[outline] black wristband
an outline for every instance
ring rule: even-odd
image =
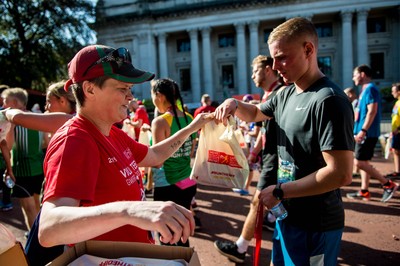
[[[367,130],[363,128],[360,130],[363,131],[365,133],[367,133]]]

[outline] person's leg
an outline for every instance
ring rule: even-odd
[[[260,189],[257,189],[254,195],[250,204],[250,209],[246,217],[242,230],[240,237],[238,238],[236,242],[228,241],[220,241],[218,240],[213,243],[215,247],[219,253],[227,257],[231,260],[238,263],[244,263],[245,258],[248,247],[254,235],[256,224],[256,219],[259,200],[258,197],[260,193]]]
[[[254,195],[250,204],[250,209],[247,215],[242,229],[241,236],[243,239],[248,241],[249,242],[251,241],[254,235],[256,224],[257,208],[258,210],[259,198],[260,190],[257,189]],[[241,247],[242,251],[245,247],[244,253],[247,249],[248,245],[247,243],[247,246],[243,246]]]
[[[16,185],[13,189],[13,196],[19,198],[20,203],[24,216],[25,222],[29,231],[31,228],[38,213],[39,213],[40,207],[39,195],[40,193],[44,178],[43,174],[36,176],[27,176],[29,177],[22,176],[16,177]]]
[[[346,196],[349,198],[361,198],[365,200],[369,200],[370,196],[368,189],[369,187],[369,177],[371,176],[375,178],[380,182],[383,187],[383,195],[381,201],[386,202],[391,199],[394,194],[398,190],[399,184],[395,183],[383,175],[375,168],[369,162],[373,155],[374,148],[377,142],[377,138],[367,138],[364,144],[356,144],[355,152],[356,154],[356,158],[354,162],[357,167],[361,170],[361,191],[353,193],[348,193]]]
[[[361,189],[368,189],[369,187],[369,177],[371,176],[377,179],[382,185],[388,182],[388,179],[379,172],[376,168],[371,165],[369,161],[366,161],[356,160],[357,165],[361,171],[362,182],[361,183],[362,186]],[[363,172],[366,173],[366,174],[363,179]]]
[[[33,196],[29,197],[21,198],[19,200],[24,216],[25,222],[29,231],[31,228],[38,213],[36,206],[35,200]]]
[[[400,173],[400,150],[397,149],[393,149],[394,166],[394,170],[396,173]]]
[[[3,195],[1,205],[0,207],[2,211],[9,211],[13,209],[13,206],[11,200],[11,189],[7,187],[5,183],[2,180],[1,182],[1,186]]]

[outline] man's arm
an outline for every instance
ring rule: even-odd
[[[27,112],[17,109],[8,109],[4,110],[7,120],[14,124],[18,125],[34,130],[52,133],[56,132],[66,121],[73,117],[73,115],[67,114],[61,112],[47,113],[39,113]]]
[[[6,166],[6,174],[10,176],[13,181],[15,182],[16,180],[14,176],[11,164],[11,158],[10,149],[5,139],[2,139],[0,143],[0,147]],[[0,174],[2,174],[1,172]]]
[[[282,184],[281,187],[284,193],[284,198],[293,198],[309,196],[321,194],[351,183],[352,178],[353,158],[353,152],[348,150],[335,150],[333,151],[326,151],[322,152],[326,165],[326,166],[307,176],[298,180]],[[268,187],[261,192],[260,197],[260,201],[270,209],[278,203],[278,201],[272,194],[275,185]]]
[[[214,113],[217,120],[226,124],[228,116],[232,115],[233,116],[235,115],[242,120],[248,122],[255,122],[265,120],[271,118],[264,115],[260,110],[260,106],[236,100],[236,99],[232,98],[225,100],[222,104],[218,106]]]
[[[369,129],[373,122],[376,116],[378,108],[378,103],[372,103],[367,105],[367,112],[365,120],[363,125],[362,128],[363,129],[367,131]],[[357,133],[356,138],[355,140],[359,143],[364,139],[367,134],[365,131],[361,130]]]

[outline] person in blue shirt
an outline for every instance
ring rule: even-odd
[[[369,190],[369,182],[371,176],[377,178],[383,187],[383,195],[381,201],[386,202],[391,199],[393,195],[398,188],[398,184],[393,182],[380,173],[379,171],[370,164],[370,161],[373,156],[374,150],[380,134],[381,102],[381,98],[379,90],[372,81],[372,71],[370,67],[366,65],[360,65],[355,68],[353,72],[353,80],[356,86],[361,86],[358,102],[358,108],[355,112],[354,134],[355,142],[355,154],[354,165],[360,169],[361,179],[361,190],[346,194],[347,198],[369,200],[371,196]]]

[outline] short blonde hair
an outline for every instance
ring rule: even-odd
[[[304,18],[300,17],[296,17],[288,20],[275,28],[273,30],[269,36],[268,41],[269,45],[275,41],[283,39],[287,41],[295,41],[295,40],[305,36],[309,37],[311,42],[314,44],[315,48],[318,48],[318,35],[315,27],[312,22]]]
[[[5,89],[1,94],[1,97],[4,98],[13,97],[19,101],[22,105],[26,107],[28,100],[28,93],[25,89],[19,88],[7,88],[9,89]]]

